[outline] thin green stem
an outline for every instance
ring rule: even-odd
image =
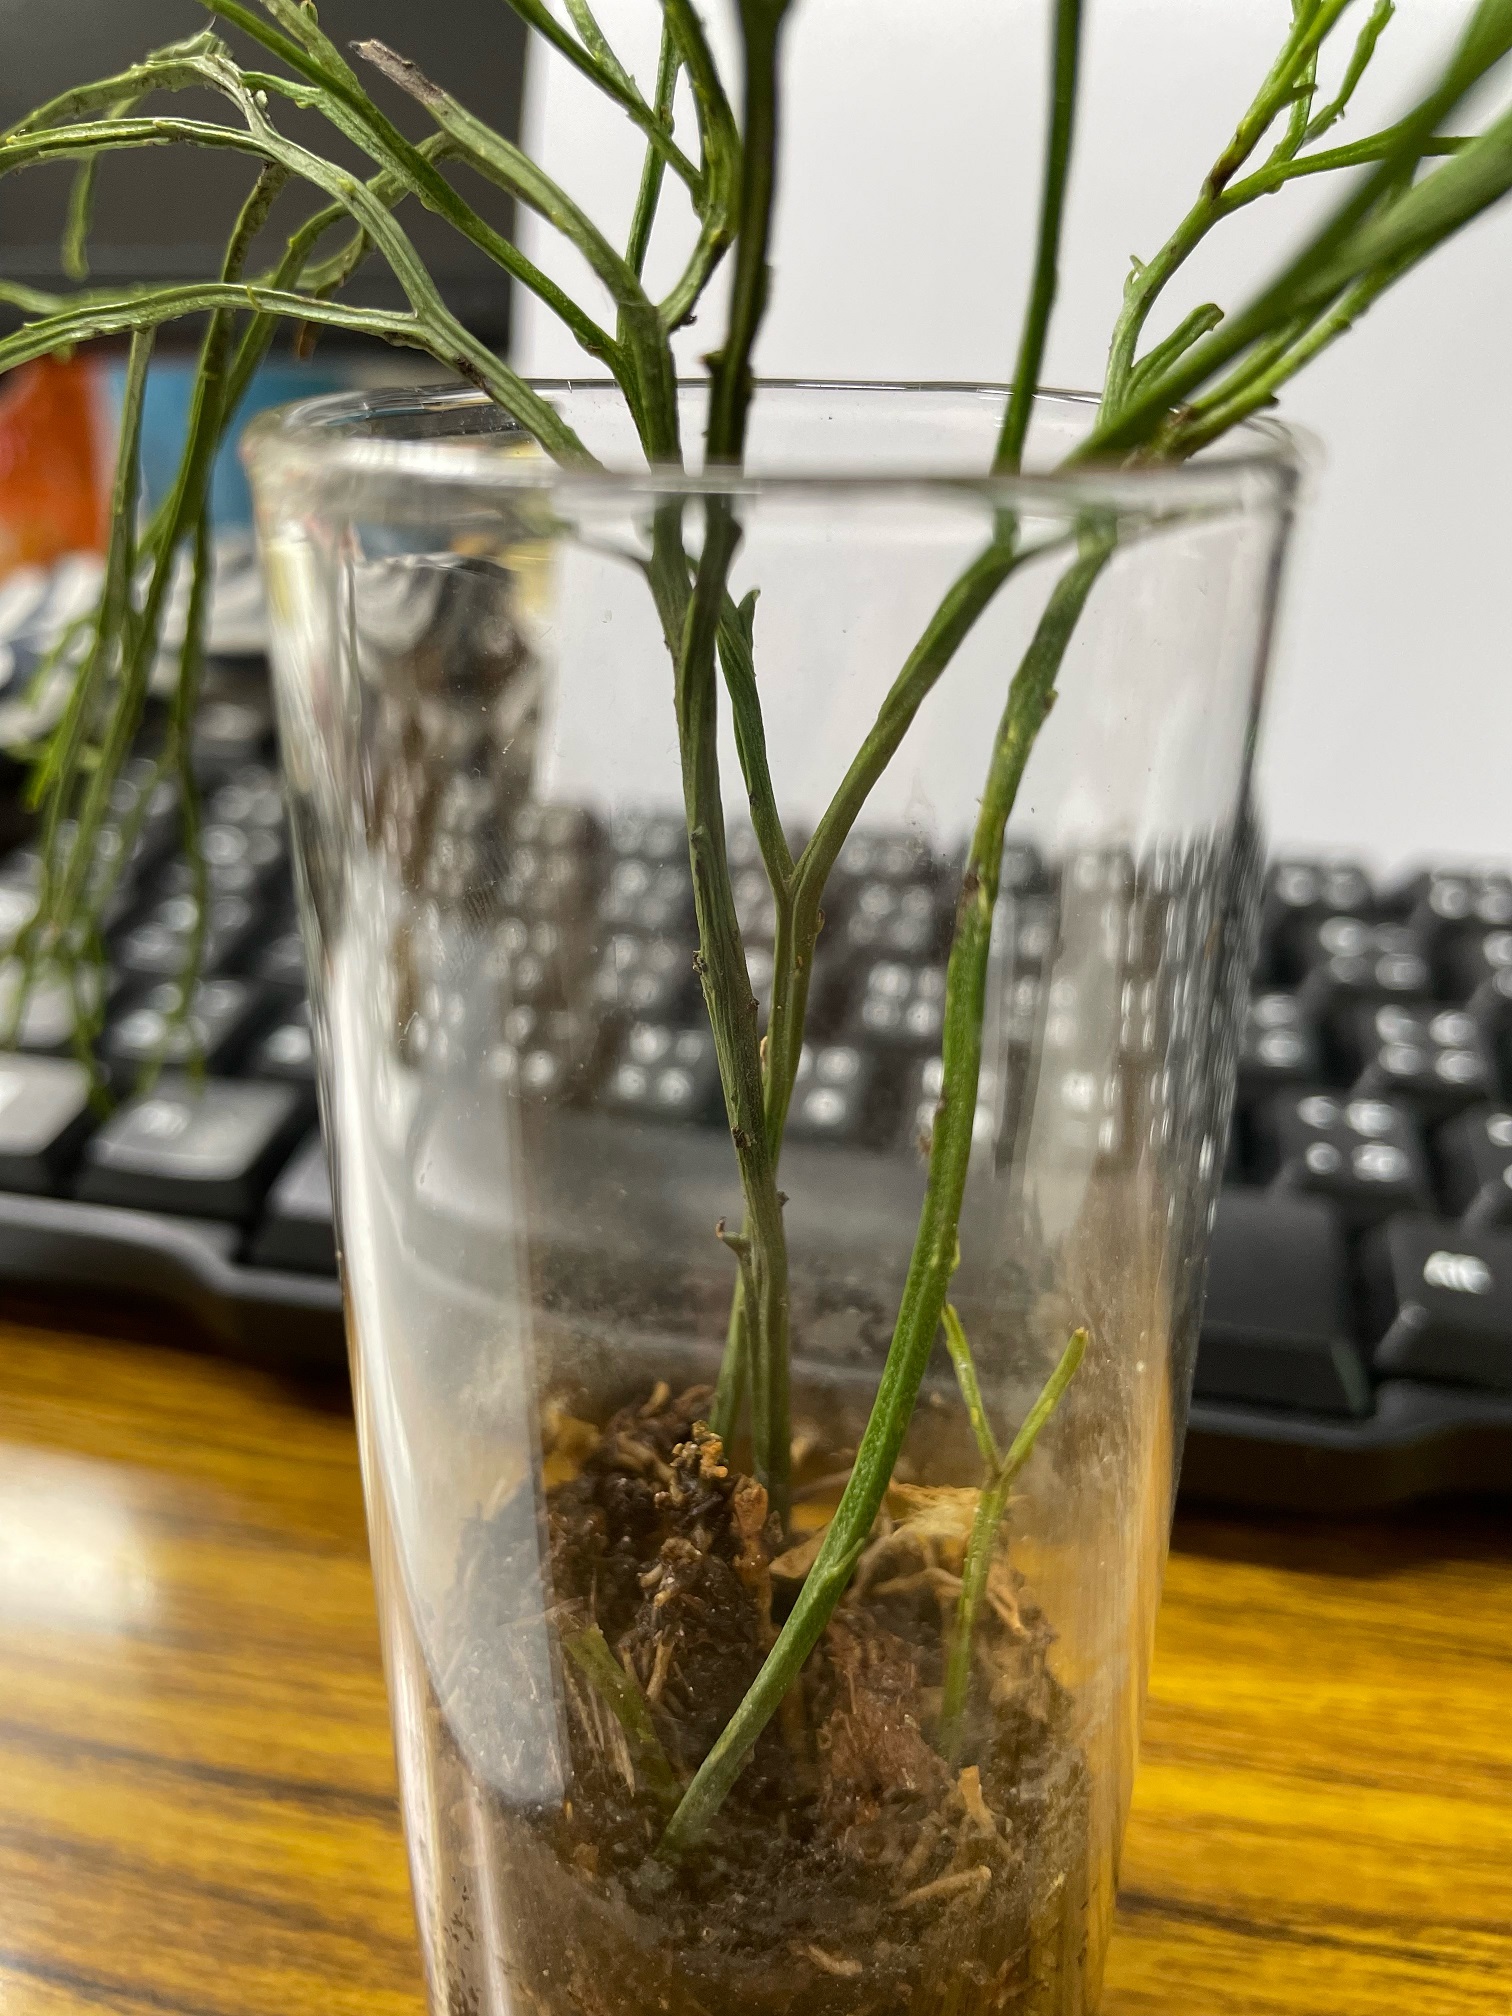
[[[73,122],[85,114],[105,111],[125,100],[135,101],[154,90],[192,88],[200,81],[194,66],[199,58],[223,52],[224,46],[209,28],[192,37],[165,46],[111,77],[75,87],[40,106],[0,135],[3,140]]]
[[[754,1002],[730,884],[718,768],[716,658],[722,640],[743,767],[775,861],[786,851],[772,801],[753,665],[748,666],[751,605],[727,618],[729,572],[741,535],[730,499],[715,496],[705,503],[705,534],[678,656],[678,719],[704,993],[714,1034],[745,1200],[743,1236],[750,1244],[750,1265],[735,1293],[715,1411],[729,1432],[742,1379],[750,1383],[753,1462],[779,1520],[785,1525],[789,1501],[790,1427],[787,1252],[766,1101],[771,1059],[764,1078]],[[711,382],[706,447],[710,465],[741,463],[752,387],[750,358],[766,305],[779,112],[778,48],[788,0],[740,0],[745,60],[744,121],[740,140],[736,263],[725,339],[709,360]],[[701,130],[717,137],[723,126],[723,92],[687,0],[664,0],[700,110]]]
[[[1395,14],[1394,0],[1375,0],[1375,4],[1360,31],[1336,95],[1307,124],[1302,137],[1302,145],[1311,145],[1343,117],[1358,85],[1372,60],[1378,41]]]
[[[1102,411],[1114,415],[1128,399],[1138,343],[1149,315],[1165,287],[1218,222],[1235,207],[1224,191],[1291,100],[1299,76],[1305,71],[1349,0],[1328,0],[1326,5],[1295,18],[1288,38],[1236,128],[1233,137],[1209,173],[1194,204],[1151,262],[1135,262],[1111,340]]]
[[[728,324],[722,346],[708,359],[711,379],[707,442],[710,465],[741,461],[753,384],[750,358],[766,305],[770,281],[768,254],[776,181],[779,117],[778,60],[781,32],[789,0],[739,0],[745,57],[743,136],[735,262]]]
[[[136,556],[136,524],[140,474],[140,440],[144,400],[155,332],[134,331],[127,362],[111,509],[106,565],[89,651],[77,673],[62,716],[53,730],[33,777],[32,802],[44,808],[38,840],[41,872],[36,909],[16,942],[23,964],[7,1041],[13,1038],[41,957],[61,948],[58,896],[69,864],[58,856],[60,822],[70,809],[100,695],[121,654],[128,629]],[[78,851],[79,835],[76,831],[69,858]]]
[[[1410,178],[1443,124],[1477,82],[1512,49],[1512,0],[1480,0],[1454,55],[1438,83],[1393,130],[1394,143],[1374,169],[1340,203],[1260,294],[1130,400],[1112,361],[1102,417],[1070,461],[1085,462],[1125,453],[1141,445],[1163,426],[1167,415],[1229,362],[1284,322],[1337,296],[1374,266],[1385,267],[1409,251],[1419,258],[1512,188],[1512,115],[1505,114],[1422,183]]]
[[[770,773],[764,726],[756,680],[754,648],[754,620],[759,591],[753,590],[737,605],[727,596],[719,613],[718,650],[731,705],[732,722],[753,826],[779,911],[788,904],[787,885],[793,871],[793,860],[782,825]]]
[[[1034,401],[1039,388],[1047,336],[1057,290],[1060,245],[1075,126],[1083,0],[1056,0],[1052,38],[1050,105],[1035,263],[1011,390],[993,463],[994,472],[1016,472],[1021,466]]]
[[[972,1353],[960,1317],[954,1306],[947,1301],[942,1312],[947,1347],[980,1453],[990,1476],[996,1473],[1002,1464],[1002,1457],[983,1402]]]
[[[481,122],[411,63],[376,41],[359,44],[357,52],[422,105],[472,168],[542,215],[582,256],[610,294],[618,312],[621,341],[612,342],[602,334],[602,354],[632,399],[648,455],[658,460],[677,460],[678,424],[674,366],[656,308],[646,294],[637,273],[578,205],[520,149]]]
[[[1386,269],[1358,281],[1325,313],[1300,327],[1292,324],[1272,350],[1261,353],[1260,369],[1247,366],[1220,383],[1209,397],[1186,409],[1171,429],[1170,453],[1183,458],[1195,453],[1274,400],[1281,387],[1317,355],[1347,331],[1399,275],[1400,269]]]
[[[744,1198],[750,1250],[747,1305],[753,1343],[750,1368],[755,1469],[780,1520],[786,1521],[790,1456],[788,1389],[788,1290],[786,1244],[774,1165],[767,1146],[756,1010],[736,914],[728,862],[718,755],[716,646],[720,613],[740,532],[727,499],[711,498],[706,503],[706,531],[695,583],[689,597],[676,506],[661,512],[663,576],[677,575],[677,598],[686,602],[676,656],[676,709],[699,944],[699,973],[714,1040]]]
[[[65,272],[72,280],[83,281],[89,276],[88,243],[93,214],[95,181],[99,157],[92,156],[77,170],[71,191],[61,244],[61,261]],[[137,100],[132,97],[124,97],[108,108],[106,116],[113,119],[126,117],[134,110]]]
[[[236,0],[199,0],[208,11],[236,25],[283,60],[313,88],[305,91],[276,75],[237,73],[227,58],[217,59],[221,69],[263,91],[278,91],[306,108],[318,111],[339,132],[382,166],[402,175],[424,206],[444,219],[545,303],[592,356],[603,356],[608,337],[566,293],[468,205],[418,145],[408,140],[375,106],[335,46],[319,30],[312,13],[284,0],[262,0],[269,12],[292,32],[283,35]],[[244,94],[224,75],[215,80],[204,77],[240,103]]]
[[[1040,1433],[1059,1404],[1081,1362],[1089,1340],[1085,1328],[1074,1331],[1061,1358],[1029,1412],[1005,1456],[990,1467],[989,1480],[980,1493],[963,1564],[961,1592],[957,1604],[946,1668],[938,1742],[942,1753],[950,1760],[958,1758],[964,1712],[968,1699],[975,1628],[985,1594],[998,1533],[1008,1506],[1011,1485],[1030,1457]]]
[[[505,0],[512,10],[595,86],[621,107],[645,136],[650,146],[697,198],[701,191],[700,172],[677,146],[670,132],[620,67],[612,74],[557,21],[543,0]]]
[[[61,914],[70,915],[80,902],[88,876],[93,845],[122,762],[138,730],[156,652],[161,617],[182,540],[200,521],[215,453],[221,437],[226,379],[233,327],[229,308],[212,313],[201,347],[191,399],[185,449],[166,509],[164,526],[139,620],[133,625],[129,649],[123,654],[117,699],[111,711],[99,757],[80,807],[77,833],[58,901]],[[233,286],[275,199],[288,179],[288,170],[277,162],[266,165],[240,214],[224,255],[222,283]]]
[[[1223,311],[1217,303],[1205,303],[1193,310],[1172,333],[1156,345],[1135,365],[1128,381],[1128,390],[1131,395],[1137,394],[1143,385],[1167,369],[1195,343],[1222,321]]]
[[[639,1685],[614,1656],[599,1626],[595,1625],[562,1638],[563,1649],[617,1720],[630,1748],[632,1763],[664,1812],[674,1809],[681,1790],[654,1726],[646,1699]]]
[[[385,204],[375,199],[365,184],[287,139],[270,126],[239,78],[217,73],[218,86],[236,100],[248,121],[247,130],[183,119],[130,120],[25,136],[0,144],[0,173],[49,158],[78,156],[89,149],[165,145],[175,141],[250,154],[308,182],[339,202],[369,234],[409,298],[415,315],[416,344],[485,389],[561,461],[591,461],[584,446],[548,403],[465,329],[447,308],[426,269]],[[208,295],[211,289],[152,289],[113,297],[136,306],[114,316],[99,313],[84,334],[103,334],[168,319],[187,310],[170,305],[192,294]],[[402,318],[339,307],[318,313],[268,301],[249,283],[241,305],[294,313],[297,318],[380,333],[388,340],[413,341]],[[0,369],[77,336],[38,346],[34,327],[0,343]]]
[[[1087,597],[1114,547],[1110,531],[1085,534],[1081,553],[1058,581],[1011,685],[999,728],[963,880],[947,974],[943,1040],[943,1082],[947,1090],[933,1133],[924,1201],[890,1349],[851,1475],[804,1586],[760,1672],[693,1779],[666,1834],[661,1853],[675,1857],[689,1850],[702,1836],[827,1624],[877,1516],[907,1430],[956,1264],[958,1224],[968,1166],[981,1056],[983,1018],[992,920],[1001,868],[1004,830],[1030,750],[1052,703],[1055,677]]]
[[[694,200],[701,224],[698,239],[679,280],[659,306],[663,330],[669,334],[692,320],[699,300],[734,237],[744,154],[744,145],[695,5],[689,0],[662,0],[664,18],[676,43],[678,54],[692,91],[699,134],[703,183]]]
[[[666,163],[664,155],[648,142],[625,254],[627,264],[639,280],[643,275],[664,180]],[[676,84],[681,68],[681,57],[669,22],[664,20],[660,45],[654,107],[656,118],[670,130],[674,107]]]

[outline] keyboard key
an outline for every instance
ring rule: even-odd
[[[1485,980],[1476,990],[1467,1004],[1468,1011],[1481,1027],[1489,1040],[1500,1045],[1502,1076],[1512,1096],[1512,968],[1508,968]]]
[[[316,1131],[299,1147],[269,1191],[263,1217],[252,1240],[249,1256],[254,1265],[330,1275],[336,1271],[333,1207],[328,1166],[321,1137]]]
[[[1432,869],[1413,877],[1388,897],[1391,909],[1405,917],[1426,943],[1437,945],[1462,934],[1512,927],[1512,881],[1506,874],[1487,871]]]
[[[612,1059],[599,1098],[610,1110],[645,1119],[687,1122],[711,1122],[723,1112],[720,1082],[712,1035],[708,1029],[678,1029],[639,1021],[628,1029]]]
[[[858,883],[848,896],[839,935],[844,950],[854,955],[920,960],[932,958],[941,946],[944,920],[933,883],[921,881],[902,883],[876,879]]]
[[[690,939],[694,936],[694,900],[691,874],[685,855],[678,861],[664,864],[638,858],[615,860],[598,907],[599,922],[610,929],[650,937]]]
[[[192,741],[193,768],[199,778],[210,778],[245,768],[260,756],[273,735],[272,707],[264,696],[250,694],[245,697],[206,699],[196,711]]]
[[[433,812],[435,830],[460,835],[471,835],[503,831],[504,822],[494,781],[487,775],[461,770],[447,776],[438,793]],[[517,823],[516,836],[525,841],[536,838],[530,831],[521,832]]]
[[[491,1077],[528,1098],[563,1100],[579,1096],[588,1089],[595,1047],[593,1025],[577,1012],[520,1006],[505,1014],[501,1038],[488,1051],[484,1066]]]
[[[104,928],[113,930],[137,902],[136,877],[148,862],[141,835],[131,848],[129,860],[121,860],[128,842],[120,825],[108,824],[97,834],[88,879]],[[44,866],[40,846],[30,845],[13,849],[0,864],[0,887],[6,891],[6,909],[18,929],[30,918],[43,880]],[[67,863],[77,825],[70,820],[60,823],[55,858],[61,869]],[[0,951],[13,933],[0,934]]]
[[[1397,924],[1372,924],[1353,916],[1331,916],[1303,932],[1303,997],[1318,1013],[1349,1012],[1356,1002],[1396,1001],[1407,1005],[1432,998],[1433,972],[1422,942],[1410,928]]]
[[[1414,1009],[1391,1005],[1356,1010],[1354,1056],[1359,1072],[1354,1091],[1367,1097],[1404,1096],[1430,1118],[1441,1118],[1468,1105],[1494,1097],[1497,1089],[1494,1065],[1477,1022],[1467,1011],[1456,1009]]]
[[[116,1063],[141,1067],[165,1063],[182,1066],[198,1059],[210,1070],[223,1070],[243,1044],[251,1025],[262,1014],[263,1002],[248,983],[230,978],[198,981],[186,1013],[180,982],[160,982],[132,1005],[107,1029],[104,1052]]]
[[[1201,1398],[1328,1414],[1362,1416],[1371,1410],[1370,1383],[1350,1326],[1346,1251],[1341,1225],[1332,1208],[1319,1200],[1226,1190],[1220,1197],[1211,1247],[1194,1389]]]
[[[787,1120],[786,1137],[791,1140],[826,1141],[856,1145],[863,1139],[876,1073],[876,1058],[850,1045],[803,1045]]]
[[[190,893],[166,896],[120,939],[115,958],[123,973],[143,978],[175,979],[183,972],[188,961],[197,911],[196,901]],[[207,911],[200,958],[200,972],[211,975],[232,962],[256,930],[261,914],[256,906],[244,896],[213,897]]]
[[[206,799],[205,814],[208,823],[223,822],[234,825],[282,832],[285,821],[283,792],[277,771],[263,764],[250,763],[241,766]]]
[[[1443,1173],[1446,1199],[1451,1209],[1462,1214],[1467,1226],[1512,1230],[1512,1111],[1481,1108],[1462,1114],[1439,1133],[1436,1144]]]
[[[1040,1149],[1048,1161],[1064,1168],[1083,1169],[1118,1158],[1128,1137],[1125,1116],[1129,1101],[1128,1089],[1119,1071],[1103,1072],[1080,1067],[1056,1068],[1050,1056],[1044,1056],[1035,1105],[1035,1127],[1040,1136]],[[1169,1119],[1157,1103],[1150,1121],[1151,1136],[1159,1137],[1169,1127]],[[1158,1096],[1158,1082],[1149,1089]]]
[[[1362,866],[1348,860],[1326,861],[1292,860],[1275,863],[1267,874],[1262,898],[1260,970],[1269,980],[1300,979],[1317,957],[1309,958],[1309,947],[1316,942],[1308,928],[1335,914],[1364,919],[1374,911],[1374,892]]]
[[[214,823],[201,828],[200,850],[204,865],[207,888],[213,897],[254,898],[280,880],[287,868],[287,846],[281,831]],[[195,886],[194,872],[188,859],[181,857],[168,865],[155,880],[154,892],[158,897],[193,896]]]
[[[452,910],[490,895],[499,884],[505,867],[498,833],[490,831],[473,835],[439,830],[433,834],[422,878],[422,890],[445,910]],[[505,900],[519,908],[523,900],[523,885],[516,885]]]
[[[645,938],[625,931],[612,934],[604,945],[592,982],[592,1004],[597,1013],[679,1026],[689,1020],[700,992],[693,962],[694,945],[690,938],[680,942],[665,938]]]
[[[645,863],[672,864],[687,868],[689,858],[687,833],[683,817],[676,813],[627,808],[614,815],[608,841],[612,855],[623,858],[636,858]]]
[[[1417,1121],[1405,1107],[1386,1100],[1313,1093],[1277,1096],[1255,1114],[1253,1126],[1260,1172],[1273,1177],[1276,1190],[1312,1192],[1336,1202],[1352,1225],[1366,1224],[1402,1210],[1429,1210],[1434,1206],[1427,1164]]]
[[[316,1078],[316,1072],[309,1004],[307,1000],[302,1000],[282,1014],[255,1042],[246,1060],[246,1072],[249,1077],[282,1081],[313,1088]]]
[[[1377,1345],[1373,1360],[1379,1373],[1512,1389],[1512,1235],[1413,1216],[1393,1220],[1371,1236],[1361,1256]]]
[[[860,1045],[875,1044],[894,1049],[929,1050],[938,1046],[942,1035],[946,968],[942,965],[913,966],[896,961],[879,961],[866,970],[849,1021],[848,1035]]]
[[[1059,910],[1056,901],[1048,895],[1027,895],[1000,899],[994,918],[994,957],[1000,954],[1013,972],[1038,971],[1053,958],[1059,939]]]
[[[269,936],[259,938],[249,963],[252,977],[269,984],[302,992],[306,990],[307,977],[302,938],[296,921],[281,917]]]
[[[592,856],[598,852],[603,836],[592,814],[584,808],[568,804],[532,803],[521,807],[514,817],[510,837],[516,842],[555,852]]]
[[[86,1145],[78,1194],[89,1201],[237,1221],[250,1220],[308,1106],[294,1086],[218,1080],[198,1084],[166,1074],[153,1089],[120,1107]]]
[[[93,968],[81,968],[72,979],[50,966],[39,966],[29,987],[14,1040],[16,1049],[40,1054],[67,1052],[75,1042],[79,1009],[92,1010],[99,1000],[100,976]],[[10,1030],[24,976],[23,963],[18,959],[0,960],[0,1033]]]
[[[550,1009],[566,1007],[576,995],[585,952],[582,936],[555,922],[514,916],[503,919],[495,930],[483,969],[509,1003]]]
[[[864,829],[853,830],[842,845],[833,868],[830,887],[837,898],[850,887],[869,881],[900,883],[938,880],[941,865],[923,838],[905,829]]]
[[[1317,1020],[1296,993],[1273,990],[1254,994],[1249,1001],[1240,1043],[1239,1086],[1247,1098],[1279,1085],[1316,1084],[1326,1076],[1324,1052]]]
[[[1487,932],[1478,931],[1455,936],[1444,955],[1443,968],[1447,986],[1454,1000],[1466,1000],[1487,983],[1505,975],[1512,976],[1512,930],[1495,930]]]
[[[66,1059],[0,1053],[0,1189],[39,1192],[54,1190],[76,1157],[77,1148],[94,1123],[89,1072],[79,1063]]]
[[[759,864],[732,871],[732,887],[737,921],[743,942],[748,949],[754,946],[770,947],[774,942],[776,927],[776,908],[771,886],[764,868]]]

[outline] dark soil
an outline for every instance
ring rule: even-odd
[[[1080,2007],[1086,1820],[1085,1766],[1072,1734],[1071,1703],[1046,1664],[1052,1633],[1004,1551],[994,1562],[959,1761],[947,1762],[933,1741],[972,1493],[896,1485],[846,1597],[701,1844],[676,1867],[656,1857],[669,1808],[742,1698],[807,1567],[803,1542],[785,1543],[759,1484],[735,1470],[703,1423],[707,1389],[672,1398],[660,1387],[646,1405],[623,1408],[600,1430],[560,1414],[548,1425],[546,1517],[555,1654],[570,1756],[570,1796],[550,1812],[525,1812],[491,1795],[495,1908],[513,2006],[545,2016],[863,2016],[863,2012],[1058,2012]],[[520,1551],[539,1543],[514,1502],[470,1528],[455,1592],[457,1636],[474,1646],[500,1640],[480,1623],[498,1590],[521,1587]],[[637,1687],[676,1785],[658,1781],[654,1752],[610,1703],[617,1674],[595,1680],[577,1652],[595,1633]],[[469,1683],[464,1673],[447,1675],[436,1709]]]

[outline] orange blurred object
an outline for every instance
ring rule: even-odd
[[[23,564],[47,564],[69,553],[102,550],[105,536],[105,487],[102,482],[100,387],[96,372],[87,360],[44,358],[20,369],[0,383],[0,575]]]

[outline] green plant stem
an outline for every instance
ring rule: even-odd
[[[89,275],[88,242],[93,212],[97,157],[92,156],[77,171],[71,192],[61,247],[61,258],[65,273],[75,281],[84,281]],[[137,101],[130,96],[118,100],[107,109],[107,118],[126,118],[134,109]]]
[[[288,64],[311,88],[301,89],[277,74],[241,73],[252,89],[279,93],[305,108],[317,111],[339,132],[381,166],[400,174],[425,207],[445,220],[552,309],[591,355],[601,356],[608,337],[566,293],[470,207],[416,144],[410,141],[375,106],[334,44],[321,33],[312,13],[285,0],[262,0],[268,12],[291,32],[283,35],[237,0],[199,0],[209,12],[236,25]],[[238,95],[223,82],[217,88]],[[223,67],[235,74],[235,66],[226,61]]]
[[[1133,368],[1128,383],[1130,395],[1136,394],[1147,383],[1166,369],[1222,320],[1223,310],[1215,303],[1205,303],[1193,310],[1170,335],[1152,348]]]
[[[638,280],[643,274],[665,175],[665,156],[648,142],[637,199],[627,242],[626,260]],[[676,83],[681,67],[681,59],[670,24],[664,20],[659,53],[654,111],[659,123],[670,130],[673,113]]]
[[[1083,0],[1056,0],[1052,38],[1050,105],[1035,264],[1010,395],[993,463],[995,473],[1019,470],[1035,399],[1038,392],[1048,331],[1057,290],[1059,253],[1075,125]]]
[[[1512,0],[1480,0],[1441,79],[1392,130],[1394,141],[1375,167],[1336,207],[1267,287],[1131,400],[1118,366],[1125,349],[1132,355],[1129,324],[1135,317],[1127,300],[1110,363],[1108,387],[1098,424],[1070,459],[1074,463],[1105,459],[1138,448],[1163,427],[1170,412],[1254,343],[1309,308],[1321,309],[1359,280],[1409,254],[1419,259],[1512,188],[1512,113],[1503,115],[1423,182],[1410,180],[1430,144],[1469,91],[1512,49]],[[1191,218],[1163,249],[1160,264],[1173,270],[1207,226],[1192,236]]]
[[[699,943],[698,971],[714,1040],[745,1206],[742,1238],[749,1244],[749,1263],[740,1269],[751,1290],[745,1299],[752,1344],[749,1369],[754,1467],[780,1521],[786,1521],[789,1489],[788,1298],[786,1241],[773,1160],[767,1149],[756,1009],[737,920],[728,862],[718,758],[716,648],[720,610],[739,535],[732,513],[708,501],[705,540],[692,592],[688,593],[677,506],[662,508],[663,598],[669,609],[682,608],[676,647],[676,711]]]
[[[673,363],[656,308],[645,293],[637,273],[579,206],[518,147],[495,133],[428,78],[414,64],[375,40],[358,44],[358,53],[422,105],[473,169],[540,214],[580,252],[615,304],[622,340],[616,343],[603,336],[601,353],[630,399],[648,453],[662,459],[677,459],[677,398]]]
[[[139,619],[132,624],[120,671],[120,690],[108,722],[97,765],[91,774],[78,815],[78,828],[57,899],[57,913],[68,915],[79,905],[86,887],[95,838],[103,821],[113,783],[138,728],[155,657],[162,611],[183,536],[199,522],[220,432],[232,333],[231,312],[222,308],[211,315],[201,347],[191,399],[185,453],[166,510],[166,519]],[[225,254],[221,281],[234,285],[252,243],[289,174],[280,163],[268,163],[242,209]]]
[[[773,889],[787,899],[780,855],[787,853],[772,799],[750,648],[751,605],[727,618],[729,572],[741,535],[730,499],[715,494],[705,500],[705,534],[678,657],[678,721],[705,999],[714,1033],[745,1201],[742,1235],[751,1256],[738,1275],[714,1409],[715,1432],[732,1434],[742,1386],[750,1386],[753,1463],[780,1523],[786,1524],[790,1492],[790,1425],[787,1252],[766,1103],[771,1074],[770,1050],[764,1074],[757,1020],[729,876],[718,768],[716,659],[722,636],[742,762],[766,853],[780,870]],[[705,451],[711,467],[741,463],[752,387],[750,358],[766,304],[778,125],[778,53],[787,0],[740,0],[745,50],[745,86],[735,270],[724,342],[709,360],[711,387]]]
[[[1327,312],[1289,334],[1273,355],[1265,357],[1261,369],[1233,374],[1236,382],[1222,381],[1211,397],[1185,409],[1170,431],[1171,453],[1185,458],[1217,439],[1274,399],[1283,385],[1326,347],[1343,335],[1398,276],[1398,270],[1388,269],[1356,282]]]
[[[939,1325],[958,1249],[957,1232],[969,1158],[980,1065],[988,957],[1006,824],[1030,750],[1053,701],[1054,679],[1092,587],[1114,548],[1112,532],[1088,532],[1079,555],[1057,582],[1009,691],[966,864],[947,973],[943,1042],[943,1094],[935,1122],[924,1200],[891,1345],[851,1474],[810,1574],[757,1678],[701,1765],[666,1832],[661,1852],[675,1858],[695,1845],[714,1817],[757,1740],[827,1624],[870,1532],[891,1478]]]
[[[709,464],[738,463],[742,457],[752,388],[751,353],[765,310],[769,285],[768,255],[775,188],[779,120],[778,61],[781,32],[789,0],[739,0],[745,53],[743,140],[735,262],[728,326],[722,346],[709,359],[711,386],[707,438]]]
[[[275,132],[237,81],[233,92],[249,119],[249,130],[179,119],[128,120],[26,136],[0,144],[0,173],[41,159],[77,157],[89,149],[165,145],[175,141],[251,154],[309,182],[343,205],[371,236],[412,302],[412,318],[267,297],[248,284],[235,304],[366,331],[424,349],[485,389],[561,461],[590,461],[586,449],[550,406],[455,319],[385,205],[373,199],[365,185]],[[117,292],[113,316],[102,300],[83,304],[77,328],[58,316],[59,333],[49,336],[33,324],[0,343],[0,369],[66,342],[161,321],[217,305],[211,286]]]
[[[971,629],[1024,557],[1012,540],[993,539],[953,582],[893,682],[872,726],[797,863],[792,880],[792,943],[790,956],[776,963],[767,1040],[767,1117],[769,1137],[780,1141],[799,1061],[813,956],[822,924],[822,897],[830,872],[871,791],[891,761],[920,708]]]
[[[1137,264],[1126,286],[1123,305],[1112,337],[1103,401],[1104,412],[1114,414],[1128,398],[1138,342],[1149,315],[1164,288],[1217,223],[1239,205],[1224,191],[1288,104],[1300,74],[1314,61],[1320,44],[1333,27],[1349,0],[1327,0],[1327,6],[1295,18],[1288,39],[1239,123],[1230,142],[1209,173],[1193,206],[1151,261]]]
[[[972,1353],[960,1317],[954,1306],[947,1301],[941,1312],[947,1347],[983,1462],[990,1476],[995,1474],[1001,1466],[1002,1457],[983,1402]]]
[[[584,48],[552,14],[542,0],[506,0],[513,11],[601,91],[621,107],[646,138],[651,147],[696,196],[702,187],[699,171],[677,146],[669,130],[618,65],[613,73]]]
[[[627,1739],[634,1765],[663,1811],[674,1809],[680,1793],[679,1784],[657,1734],[642,1689],[613,1655],[600,1627],[594,1625],[574,1634],[563,1635],[563,1649],[614,1715]]]
[[[1303,132],[1301,145],[1311,145],[1342,118],[1375,52],[1376,46],[1395,13],[1394,0],[1375,0],[1375,4],[1360,31],[1336,96],[1310,119]]]
[[[990,1467],[989,1478],[979,1496],[963,1565],[961,1594],[958,1598],[946,1668],[938,1744],[946,1758],[954,1761],[959,1754],[962,1721],[968,1696],[975,1628],[985,1591],[998,1532],[1008,1504],[1011,1485],[1027,1461],[1043,1428],[1058,1406],[1085,1353],[1089,1335],[1084,1328],[1074,1332],[1063,1355],[1024,1420],[1006,1455]]]
[[[701,222],[698,240],[680,279],[659,306],[662,324],[668,334],[692,320],[703,291],[734,238],[737,206],[743,173],[744,145],[695,5],[689,0],[662,0],[664,19],[670,29],[693,95],[700,144],[703,184],[693,199]]]

